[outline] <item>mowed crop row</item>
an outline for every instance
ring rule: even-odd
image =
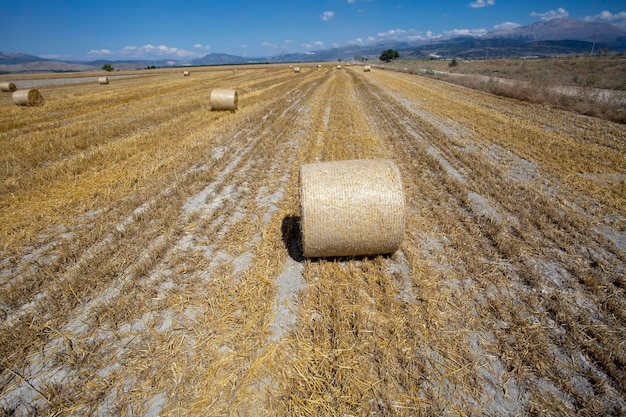
[[[192,69],[188,78],[179,71],[146,72],[105,85],[86,83],[41,88],[46,104],[32,109],[13,106],[7,93],[0,97],[0,406],[5,414],[110,415],[516,415],[614,415],[626,412],[626,300],[625,295],[626,127],[497,97],[408,74],[376,71],[364,73],[361,67],[303,66],[297,75],[284,66],[269,66]],[[299,250],[298,168],[305,162],[388,157],[402,172],[407,201],[405,241],[394,255],[351,259],[303,259]],[[239,92],[238,112],[210,112],[211,88],[233,88]]]

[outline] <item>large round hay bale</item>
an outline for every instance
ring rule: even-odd
[[[190,74],[190,72],[188,71],[183,71],[183,76],[189,76]]]
[[[326,162],[308,164],[300,166],[300,205],[302,249],[305,257],[355,256],[362,255],[391,254],[398,249],[404,237],[405,219],[405,198],[400,171],[392,160],[375,159]]]
[[[211,110],[229,110],[233,111],[237,110],[238,100],[238,94],[236,90],[217,88],[212,90],[210,98],[211,106]]]
[[[11,82],[3,82],[1,83],[0,84],[0,90],[4,92],[13,92],[17,90],[17,88],[15,84]]]
[[[369,65],[365,65],[364,68],[364,72],[370,72],[371,70],[371,66]]]
[[[36,106],[43,105],[44,100],[40,93],[37,89],[25,89],[13,92],[12,97],[14,103],[19,106]]]
[[[293,72],[296,73],[300,73],[301,71],[300,67],[294,67]]]
[[[340,69],[343,67],[341,65],[337,65],[336,68],[336,69]]]
[[[100,85],[105,85],[109,84],[109,80],[108,77],[100,77],[99,76],[98,81]]]

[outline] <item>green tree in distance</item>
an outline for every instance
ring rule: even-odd
[[[102,65],[101,69],[107,71],[114,71],[114,69],[112,65],[108,63]]]
[[[384,51],[383,51],[379,59],[382,61],[386,62],[390,62],[392,60],[398,59],[400,55],[399,55],[398,51],[392,49],[388,49]]]

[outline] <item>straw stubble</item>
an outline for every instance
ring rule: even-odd
[[[405,198],[400,171],[394,162],[389,160],[352,160],[344,161],[325,162],[302,165],[300,169],[300,204],[302,248],[304,257],[358,256],[363,255],[388,254],[397,251],[403,239],[405,223]]]

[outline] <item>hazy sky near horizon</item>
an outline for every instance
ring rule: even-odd
[[[498,28],[512,27],[560,17],[586,21],[605,21],[626,31],[626,2],[622,0],[523,0],[441,0],[437,1],[383,0],[110,0],[0,0],[2,19],[0,26],[0,50],[25,53],[42,57],[69,60],[171,59],[188,60],[214,52],[251,57],[269,57],[282,53],[307,52],[352,44],[362,45],[385,40],[408,40],[429,39],[456,34],[480,35]]]

